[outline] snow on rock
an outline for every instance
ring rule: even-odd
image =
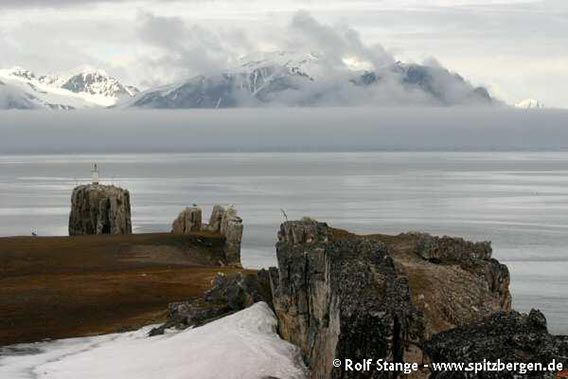
[[[475,87],[464,78],[438,65],[422,65],[397,62],[374,68],[367,62],[348,56],[341,62],[317,52],[308,53],[277,51],[253,54],[241,58],[235,66],[223,70],[206,73],[169,85],[150,89],[118,105],[124,107],[171,109],[254,107],[259,106],[347,106],[372,105],[386,106],[428,105],[447,106],[458,105],[497,106],[501,103],[495,99],[482,87]]]
[[[39,100],[32,96],[31,96],[17,86],[14,86],[0,80],[0,109],[36,109],[43,108],[43,106]]]
[[[45,75],[39,75],[20,67],[0,70],[0,79],[21,92],[23,97],[34,99],[35,108],[60,109],[70,109],[100,107],[106,107],[114,105],[118,102],[136,95],[139,91],[134,87],[122,85],[119,81],[101,70],[86,68],[63,74]],[[0,109],[9,108],[0,104]],[[17,108],[14,103],[11,108]]]
[[[525,109],[543,109],[545,105],[541,102],[537,100],[533,99],[526,99],[516,104],[515,105],[516,108]]]
[[[115,378],[132,379],[157,378],[180,379],[185,378],[210,379],[217,378],[242,378],[249,379],[269,377],[292,378],[306,378],[306,372],[301,360],[298,348],[281,339],[276,333],[277,319],[267,303],[259,302],[244,310],[197,328],[150,338],[147,333],[151,326],[133,332],[32,344],[14,345],[0,350],[0,377],[17,379],[34,377],[64,379]]]

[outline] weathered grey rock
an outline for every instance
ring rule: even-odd
[[[131,219],[130,196],[128,191],[119,187],[95,184],[77,186],[73,191],[71,202],[71,211],[69,219],[69,235],[74,236],[74,235],[119,234],[128,234],[132,233]]]
[[[486,260],[491,258],[492,252],[491,243],[487,241],[479,242],[471,242],[460,238],[446,237],[448,236],[440,237],[433,236],[417,232],[416,236],[418,241],[416,252],[425,259],[433,261],[444,261],[467,262],[473,260]]]
[[[207,226],[207,230],[220,233],[221,231],[221,226],[225,213],[226,209],[222,205],[216,204],[213,208],[208,225]]]
[[[485,361],[496,362],[500,360],[505,363],[542,363],[545,368],[554,360],[558,363],[568,364],[568,340],[564,337],[553,336],[548,333],[545,316],[538,310],[532,310],[529,314],[522,314],[515,311],[497,313],[484,320],[437,334],[430,341],[425,344],[425,350],[434,362],[454,362],[475,363]],[[485,372],[481,373],[447,372],[432,373],[432,378],[512,378],[517,377],[556,378],[556,372],[534,372],[527,375],[517,372]]]
[[[378,235],[358,236],[345,231],[330,228],[325,224],[309,219],[292,222],[286,222],[280,226],[277,246],[278,269],[270,269],[274,306],[279,320],[281,333],[284,338],[300,347],[313,378],[395,377],[392,373],[379,372],[355,373],[333,368],[331,360],[349,358],[355,361],[370,357],[397,362],[422,362],[426,357],[421,345],[439,332],[480,320],[496,312],[510,310],[509,273],[506,267],[492,258],[489,244],[468,242],[461,239],[441,238],[416,233],[393,236]]]
[[[225,244],[224,248],[225,256],[225,262],[227,265],[241,267],[241,245],[244,227],[242,221],[234,207],[225,208],[220,205],[215,205],[212,212],[208,225],[202,226],[202,212],[201,208],[195,207],[184,209],[178,216],[172,225],[172,232],[179,234],[186,234],[199,231],[203,229],[210,232],[217,233],[225,237]]]
[[[172,233],[181,234],[187,234],[187,233],[200,231],[202,226],[202,212],[201,208],[195,207],[186,207],[178,216],[174,221],[172,225]]]
[[[168,321],[159,327],[151,330],[150,335],[164,334],[165,329],[174,327],[180,329],[184,329],[191,326],[200,326],[219,318],[243,309],[261,300],[272,306],[272,298],[269,280],[269,273],[265,269],[254,273],[241,273],[230,275],[218,274],[213,283],[213,287],[205,293],[203,297],[198,299],[170,304]]]
[[[228,265],[241,266],[241,246],[244,227],[241,218],[238,216],[235,208],[231,207],[226,209],[223,215],[220,228],[220,232],[225,238],[225,253]]]
[[[377,370],[369,373],[347,373],[340,368],[334,369],[332,360],[349,358],[355,361],[371,357],[375,359],[383,358],[390,361],[403,362],[406,354],[422,337],[422,324],[421,315],[413,305],[406,277],[398,274],[385,246],[379,242],[363,238],[332,240],[330,228],[325,224],[310,220],[286,222],[280,228],[277,245],[278,275],[272,270],[273,303],[279,320],[279,329],[283,338],[300,347],[312,378],[373,377],[391,377]]]
[[[463,326],[487,317],[494,313],[511,310],[511,295],[509,290],[510,276],[508,268],[491,257],[491,248],[489,243],[474,243],[458,238],[443,237],[439,238],[424,234],[411,233],[387,238],[390,253],[398,270],[408,277],[415,305],[425,316],[425,327],[427,336],[459,326]]]

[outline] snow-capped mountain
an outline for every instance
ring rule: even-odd
[[[374,70],[357,70],[342,62],[329,61],[314,53],[306,54],[294,54],[283,52],[276,52],[243,59],[237,66],[220,72],[197,76],[182,82],[145,91],[127,102],[124,106],[147,108],[223,108],[249,106],[301,106],[386,105],[490,105],[499,103],[491,97],[485,88],[473,86],[460,76],[442,67],[399,63],[389,64]]]
[[[526,99],[516,104],[515,105],[516,108],[523,109],[543,109],[545,105],[541,102],[537,100],[533,99]]]
[[[0,79],[0,109],[35,109],[42,108],[41,103],[34,97],[27,93],[17,86],[10,85]]]
[[[44,75],[38,75],[28,70],[18,67],[0,71],[0,79],[4,84],[0,89],[0,99],[5,98],[4,102],[0,104],[0,109],[14,108],[23,109],[74,109],[112,106],[118,102],[134,96],[139,92],[136,88],[123,85],[116,79],[102,71],[89,69],[64,74]]]
[[[39,75],[21,68],[0,71],[0,79],[4,84],[0,88],[1,108],[29,108],[69,109],[118,106],[123,107],[175,109],[252,107],[261,106],[337,106],[380,105],[393,106],[433,105],[443,106],[464,105],[493,105],[501,103],[491,97],[486,88],[473,86],[462,77],[438,65],[423,65],[394,62],[377,67],[354,59],[330,59],[321,54],[312,53],[271,52],[244,57],[233,66],[221,71],[199,75],[181,82],[157,88],[153,88],[141,93],[135,88],[126,86],[101,70],[85,69],[67,74],[49,75]]]

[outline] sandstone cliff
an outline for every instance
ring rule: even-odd
[[[110,234],[115,235],[132,233],[130,199],[130,195],[128,191],[119,187],[95,184],[77,186],[73,191],[71,202],[71,211],[69,219],[69,236],[80,235]]]

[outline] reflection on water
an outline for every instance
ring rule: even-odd
[[[81,156],[0,156],[0,235],[28,235],[35,229],[41,235],[66,235],[71,190],[75,185],[89,181],[91,162],[99,163],[103,180],[130,189],[132,196],[134,229],[138,232],[166,231],[181,208],[194,202],[205,208],[206,215],[215,202],[236,204],[246,224],[243,255],[244,264],[253,267],[275,265],[274,246],[277,225],[282,221],[281,208],[292,218],[310,216],[353,231],[395,233],[413,230],[460,236],[470,239],[492,241],[496,257],[508,265],[512,272],[514,307],[526,311],[532,306],[540,308],[546,313],[553,331],[568,333],[568,253],[568,153],[405,153],[306,153],[164,154]]]

